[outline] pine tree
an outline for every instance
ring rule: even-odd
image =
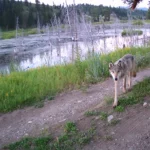
[[[25,0],[25,5],[28,6],[28,0]]]
[[[147,19],[150,19],[150,9],[149,7],[147,14]]]
[[[40,6],[39,8],[40,2],[39,0],[35,0],[36,8],[38,12],[39,10]]]

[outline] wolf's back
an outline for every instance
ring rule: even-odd
[[[133,57],[132,64],[133,62],[132,67],[132,77],[136,77],[136,61],[134,55]]]
[[[130,54],[127,54],[123,56],[122,59],[125,63],[126,61],[127,68],[128,68],[132,69],[130,71],[132,77],[136,77],[136,64],[135,57],[134,56]]]

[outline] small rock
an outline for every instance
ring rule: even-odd
[[[98,120],[99,119],[98,115],[96,118],[95,116],[95,120]]]
[[[63,120],[58,121],[61,122],[62,122],[66,120],[67,119],[63,119]]]
[[[116,134],[114,133],[116,132],[111,132],[112,135]]]
[[[147,102],[144,102],[143,105],[143,107],[146,107],[148,105]]]
[[[107,118],[108,123],[110,123],[114,117],[112,116],[114,115],[109,115]]]
[[[29,124],[33,123],[31,122],[33,121],[28,121]]]
[[[30,134],[27,133],[23,136],[28,136]]]
[[[10,126],[7,128],[10,129],[12,127]]]

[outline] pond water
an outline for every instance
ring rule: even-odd
[[[101,31],[94,31],[94,35],[93,33],[92,36],[87,35],[81,36],[80,37],[77,41],[72,41],[71,37],[66,33],[61,33],[59,37],[59,39],[57,33],[49,33],[43,34],[31,35],[24,37],[20,37],[12,39],[4,40],[0,40],[0,62],[1,70],[9,70],[9,66],[12,61],[17,63],[20,68],[24,70],[31,68],[34,68],[45,65],[53,65],[65,63],[72,62],[76,59],[78,53],[81,57],[83,60],[89,51],[93,51],[97,53],[108,53],[117,49],[118,48],[122,48],[124,43],[126,47],[135,46],[141,46],[145,44],[147,39],[150,35],[150,29],[140,29],[143,31],[143,35],[138,36],[138,35],[130,37],[122,37],[121,35],[122,29],[107,29],[106,28],[105,33]]]

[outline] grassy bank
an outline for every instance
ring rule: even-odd
[[[119,106],[116,107],[119,107],[115,109],[119,110],[121,109],[124,110],[126,106],[136,104],[142,102],[143,102],[144,97],[146,96],[150,96],[150,77],[148,78],[147,78],[143,81],[135,85],[131,92],[130,92],[126,95],[123,96],[119,98]]]
[[[37,28],[34,28],[30,29],[23,29],[25,30],[19,29],[18,32],[18,36],[25,36],[33,34],[37,34]],[[9,39],[17,37],[16,36],[16,30],[11,30],[13,31],[3,31],[1,37],[3,39]],[[43,30],[41,30],[41,33],[43,33]]]
[[[0,80],[0,112],[6,112],[11,111],[15,109],[35,103],[40,102],[44,99],[50,100],[58,93],[63,91],[67,89],[79,88],[84,85],[91,83],[95,83],[104,79],[109,76],[108,68],[108,64],[111,60],[113,62],[127,53],[132,53],[130,54],[136,55],[138,66],[138,68],[145,67],[150,65],[150,48],[127,48],[123,50],[118,50],[109,54],[100,56],[98,55],[90,56],[87,60],[83,61],[78,60],[73,64],[68,64],[60,66],[48,67],[43,67],[35,69],[30,70],[25,72],[13,72],[8,75],[1,75]]]

